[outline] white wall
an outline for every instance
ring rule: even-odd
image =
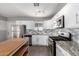
[[[1,19],[0,20],[0,30],[1,30],[5,31],[6,29],[6,21],[5,21]]]
[[[65,16],[65,28],[78,28],[79,26],[79,24],[76,24],[76,13],[78,13],[79,15],[79,4],[75,3],[70,3],[66,5],[65,6],[65,7],[60,10],[52,19],[52,23],[51,21],[52,24],[53,20],[55,20],[59,17],[63,15]]]
[[[6,19],[8,18],[0,16],[0,41],[3,41],[7,39],[7,27],[6,24],[7,26]]]

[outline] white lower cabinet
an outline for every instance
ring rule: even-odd
[[[56,45],[56,56],[72,56],[70,54],[58,45]]]
[[[61,50],[60,50],[58,46],[56,48],[56,56],[64,56],[64,55]]]
[[[48,37],[50,36],[46,35],[32,35],[32,45],[46,45],[47,47],[48,43]]]
[[[36,35],[32,35],[32,45],[37,45],[38,43],[38,36]]]

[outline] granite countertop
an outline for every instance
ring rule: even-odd
[[[71,55],[74,56],[79,56],[79,44],[75,42],[71,41],[56,41],[57,46],[58,45]]]
[[[47,35],[50,36],[48,34],[23,34],[26,35]]]

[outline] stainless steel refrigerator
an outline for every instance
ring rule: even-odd
[[[12,38],[22,38],[25,33],[26,35],[26,25],[13,25],[11,26]]]

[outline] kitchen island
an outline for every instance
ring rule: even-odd
[[[25,55],[26,51],[28,54],[28,47],[27,49],[28,45],[28,40],[24,40],[23,38],[12,38],[14,39],[9,39],[5,41],[0,43],[0,56],[10,56],[14,55],[18,56],[22,55],[20,56]]]

